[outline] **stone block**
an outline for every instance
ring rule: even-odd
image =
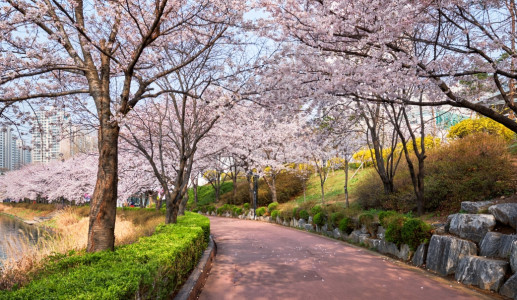
[[[378,246],[377,250],[381,253],[385,254],[389,254],[398,257],[399,255],[399,250],[396,244],[382,239]]]
[[[517,241],[513,241],[509,257],[512,272],[517,274]]]
[[[517,235],[508,235],[495,232],[488,232],[485,236],[480,245],[480,256],[484,256],[497,258],[508,259],[510,255],[512,248],[513,242],[517,240]]]
[[[449,232],[462,238],[474,241],[477,243],[481,242],[486,233],[490,231],[494,228],[496,224],[496,220],[494,216],[489,214],[455,214],[452,218],[450,222]]]
[[[477,255],[477,248],[475,243],[451,236],[447,236],[433,235],[431,238],[426,259],[426,266],[427,268],[444,276],[454,274],[461,258],[471,255]]]
[[[341,231],[337,228],[336,227],[333,231],[333,237],[336,239],[340,239],[341,237]]]
[[[377,238],[380,239],[384,239],[386,230],[385,231],[384,227],[380,226],[377,229]]]
[[[517,273],[516,273],[507,280],[500,289],[499,292],[502,295],[512,299],[517,299]]]
[[[413,252],[411,250],[408,244],[402,244],[400,247],[399,253],[398,253],[397,257],[402,260],[405,261],[409,261]]]
[[[306,222],[304,219],[299,219],[298,223],[298,227],[303,229],[307,223]]]
[[[461,210],[467,213],[472,214],[476,214],[486,212],[487,209],[491,206],[495,204],[495,200],[490,200],[488,201],[479,201],[475,202],[469,201],[465,201],[461,203]]]
[[[426,244],[420,244],[415,252],[413,256],[412,263],[414,265],[420,267],[424,265],[425,264],[425,260],[427,253],[427,249],[428,245]]]
[[[476,256],[465,256],[459,262],[455,276],[456,280],[464,284],[477,286],[483,289],[497,292],[503,283],[505,274],[508,268],[508,261],[497,260]]]
[[[313,230],[313,228],[312,224],[305,224],[304,226],[305,230],[309,231]]]
[[[510,226],[517,230],[517,203],[504,203],[500,204],[497,204],[489,207],[489,212],[494,216],[496,220],[502,223]]]

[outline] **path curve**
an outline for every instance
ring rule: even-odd
[[[478,293],[458,284],[433,275],[425,271],[408,266],[362,248],[349,245],[339,241],[298,230],[269,223],[226,218],[210,217],[211,229],[218,247],[216,259],[199,299],[316,299],[320,300],[335,299],[431,299],[435,300],[456,299],[490,299],[486,295]]]

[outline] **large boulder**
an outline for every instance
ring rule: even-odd
[[[357,244],[364,241],[365,238],[369,238],[371,236],[368,234],[363,233],[359,230],[354,230],[348,237],[348,239],[352,242]]]
[[[333,238],[338,239],[340,239],[342,235],[341,236],[341,231],[337,228],[335,228],[332,233],[333,233]]]
[[[475,243],[451,236],[446,236],[434,235],[431,237],[426,260],[426,264],[427,268],[444,276],[454,274],[460,259],[466,256],[477,254],[477,248]]]
[[[424,265],[427,252],[427,249],[428,245],[426,244],[420,244],[417,248],[413,256],[412,263],[414,265],[420,267]]]
[[[492,257],[498,257],[500,243],[502,234],[501,233],[493,232],[488,232],[483,239],[480,244],[480,251],[479,255],[481,256]]]
[[[490,231],[494,228],[496,224],[496,220],[493,215],[485,214],[454,214],[450,222],[449,232],[462,238],[468,239],[474,241],[478,243],[482,240],[486,233]]]
[[[508,279],[500,289],[499,292],[502,295],[508,297],[512,299],[517,299],[517,273],[516,273]]]
[[[513,241],[509,257],[510,259],[510,263],[512,271],[517,274],[517,241]]]
[[[476,256],[466,256],[461,259],[455,274],[455,278],[456,280],[465,284],[477,286],[482,289],[495,291],[497,292],[503,283],[506,272],[508,268],[508,261],[497,260]]]
[[[513,241],[517,241],[517,235],[508,235],[495,232],[488,232],[483,239],[480,244],[480,256],[494,257],[497,258],[507,259],[511,253]]]
[[[467,213],[472,214],[476,214],[486,212],[487,209],[491,206],[495,204],[495,200],[491,200],[487,201],[479,201],[477,202],[465,201],[461,203],[461,210]]]
[[[410,248],[409,245],[405,244],[402,244],[400,247],[399,253],[398,253],[397,257],[402,260],[405,261],[409,261],[413,253]]]
[[[496,220],[502,223],[510,226],[517,230],[517,203],[504,203],[500,204],[497,204],[489,207],[489,212],[495,216]]]
[[[384,227],[380,226],[377,229],[377,238],[380,239],[384,239],[386,230]]]
[[[391,242],[389,242],[383,239],[379,244],[377,250],[381,253],[385,254],[389,254],[398,257],[399,255],[399,250],[396,244]]]

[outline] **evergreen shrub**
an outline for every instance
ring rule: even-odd
[[[305,210],[301,209],[303,210],[300,210],[298,214],[300,219],[303,219],[307,221],[309,218],[309,213]]]
[[[151,299],[169,299],[181,286],[186,280],[190,272],[196,265],[207,245],[210,232],[210,224],[208,218],[191,212],[186,212],[184,216],[179,216],[177,224],[159,225],[152,236],[140,238],[138,242],[118,247],[113,251],[105,251],[93,253],[79,252],[71,252],[65,255],[54,255],[40,273],[36,274],[32,281],[25,286],[9,291],[0,291],[0,299],[130,299],[134,298]]]

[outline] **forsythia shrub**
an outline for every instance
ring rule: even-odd
[[[243,207],[245,211],[246,210],[249,210],[250,204],[248,203],[244,203]]]
[[[466,119],[458,123],[450,128],[448,135],[448,137],[453,139],[458,138],[463,138],[469,135],[481,133],[485,133],[493,135],[497,135],[503,138],[507,141],[509,141],[515,137],[515,133],[501,124],[490,119],[486,117],[474,119]]]
[[[162,225],[158,226],[154,235],[142,238],[136,243],[119,247],[114,251],[105,251],[93,253],[71,253],[67,255],[56,255],[45,267],[28,285],[13,291],[0,291],[0,299],[128,299],[132,298],[155,299],[168,299],[185,281],[189,273],[195,266],[207,245],[210,232],[210,224],[208,218],[187,211],[184,216],[179,216],[177,224]]]
[[[280,211],[278,210],[274,210],[271,212],[271,216],[273,220],[277,220],[276,219],[279,215]]]

